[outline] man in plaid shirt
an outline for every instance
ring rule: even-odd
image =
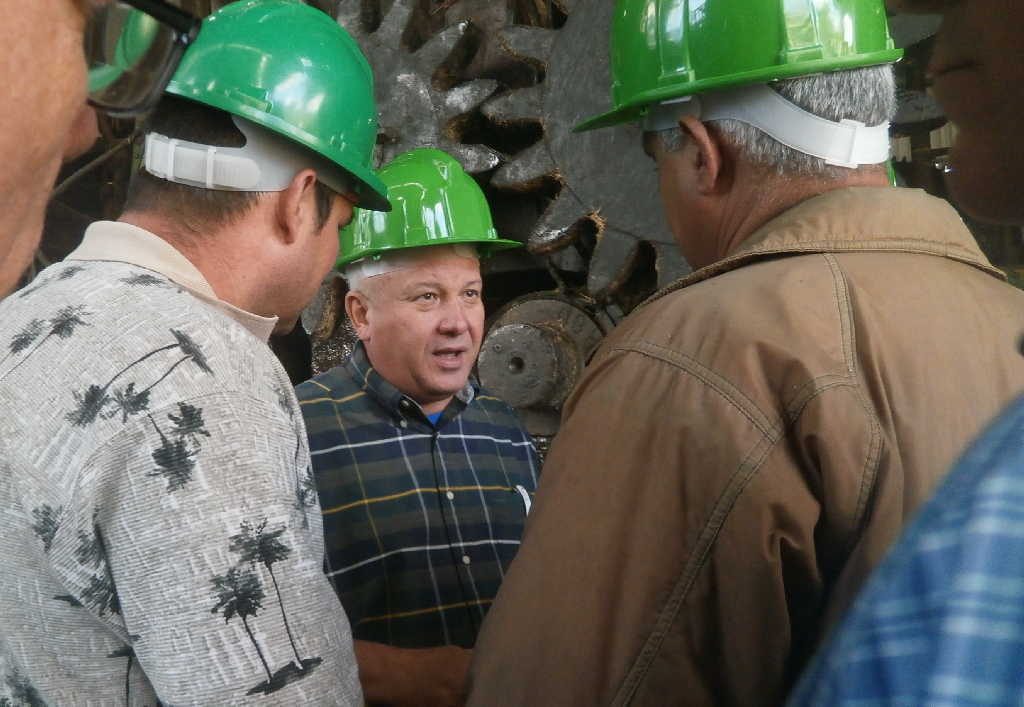
[[[517,550],[540,470],[532,442],[509,405],[483,392],[469,377],[481,344],[484,316],[478,255],[518,244],[497,239],[482,192],[456,162],[441,151],[420,149],[399,157],[380,172],[395,210],[382,219],[360,212],[342,235],[341,265],[349,285],[345,308],[361,340],[348,362],[299,386],[298,393],[307,426],[317,487],[323,511],[329,575],[352,624],[361,679],[368,701],[396,704],[454,704],[461,703],[465,677],[478,629]]]

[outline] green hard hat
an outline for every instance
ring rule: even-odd
[[[708,0],[698,3],[675,0],[618,0],[613,16],[611,34],[611,58],[613,110],[580,123],[575,130],[584,131],[635,121],[644,116],[648,105],[693,94],[820,73],[895,62],[903,56],[888,33],[884,0]]]
[[[418,148],[400,155],[379,171],[379,177],[387,186],[388,197],[394,208],[390,213],[376,213],[358,208],[350,224],[340,231],[340,254],[336,264],[339,268],[358,260],[380,256],[389,251],[433,245],[473,244],[483,257],[496,251],[523,246],[518,241],[500,239],[494,227],[487,201],[479,186],[453,157],[440,150],[429,148]]]
[[[340,182],[352,181],[362,207],[373,210],[389,210],[385,188],[370,167],[376,138],[377,122],[372,73],[369,64],[350,35],[326,14],[295,0],[244,0],[227,5],[205,19],[195,42],[187,49],[165,92],[226,111],[279,134],[307,148],[339,167]]]

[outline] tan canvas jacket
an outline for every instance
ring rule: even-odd
[[[480,635],[471,680],[471,705],[778,705],[826,628],[835,622],[906,522],[971,438],[1024,386],[1024,360],[1017,346],[1024,328],[1024,293],[1010,287],[984,257],[953,208],[919,191],[852,187],[812,198],[769,222],[723,261],[668,287],[615,330],[595,357],[565,410],[563,426],[548,459],[522,545]]]

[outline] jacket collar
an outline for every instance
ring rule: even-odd
[[[413,418],[427,423],[426,414],[415,400],[404,394],[377,372],[370,362],[363,343],[358,341],[346,365],[351,376],[366,394],[377,402],[390,414],[398,420]],[[436,426],[439,429],[443,424],[459,415],[476,396],[478,391],[474,382],[471,378],[453,398],[444,411]]]
[[[780,256],[831,252],[895,252],[931,255],[963,262],[1005,281],[1005,274],[991,265],[958,214],[948,202],[929,195],[922,190],[886,187],[852,187],[832,191],[806,200],[764,224],[724,259],[694,272],[656,293],[648,301],[757,261]]]

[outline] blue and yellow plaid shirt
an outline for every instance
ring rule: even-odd
[[[403,647],[472,646],[482,620],[498,590],[506,570],[518,550],[524,523],[536,487],[539,464],[533,444],[510,406],[469,384],[450,403],[434,427],[416,402],[401,393],[374,370],[360,344],[348,362],[298,386],[297,393],[305,419],[324,522],[328,574],[349,617],[355,638]]]

